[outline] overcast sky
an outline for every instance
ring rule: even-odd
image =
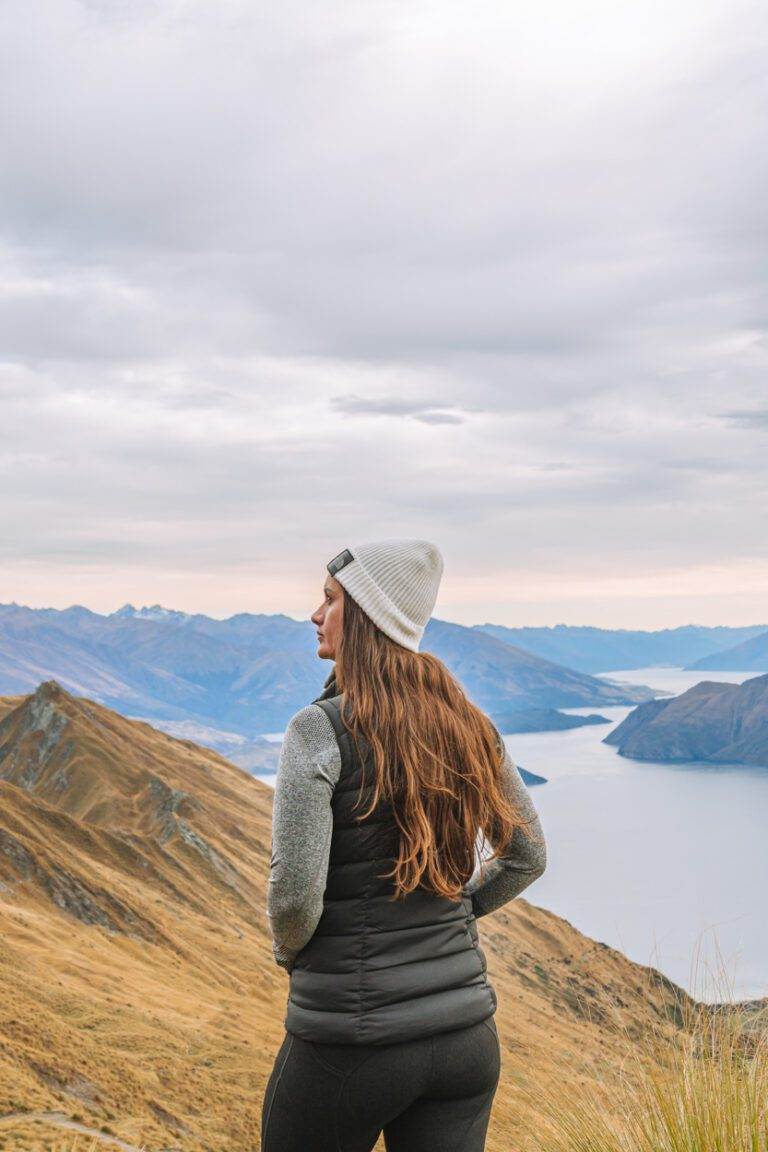
[[[113,611],[127,600],[225,616],[248,609],[305,617],[319,603],[326,560],[356,541],[399,536],[430,538],[446,557],[436,615],[463,623],[592,624],[625,628],[768,622],[768,392],[766,324],[768,116],[768,8],[738,0],[493,0],[350,0],[343,2],[5,0],[0,9],[0,602]]]

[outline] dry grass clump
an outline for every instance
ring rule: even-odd
[[[714,985],[717,1002],[705,1002],[701,996],[680,1004],[679,1028],[672,1032],[661,1023],[641,1037],[625,1028],[616,1004],[609,1006],[623,1038],[624,1055],[619,1067],[606,1070],[588,1096],[565,1092],[559,1083],[539,1084],[524,1091],[536,1095],[540,1121],[535,1146],[543,1152],[768,1152],[768,1001],[736,1002],[718,944]],[[694,968],[699,971],[699,952],[697,947]]]

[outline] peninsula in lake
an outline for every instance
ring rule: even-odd
[[[554,731],[562,731],[590,725],[612,723],[609,719],[599,714],[592,713],[588,715],[570,714],[547,708],[520,708],[491,713],[491,718],[500,732],[505,735]]]
[[[635,759],[659,762],[709,762],[768,766],[768,674],[752,678],[739,685],[704,680],[682,694],[669,699],[657,699],[640,704],[612,731],[604,738],[604,743],[616,745],[620,754]]]

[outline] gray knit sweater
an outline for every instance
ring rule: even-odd
[[[312,938],[322,913],[333,825],[331,799],[341,771],[340,753],[333,728],[324,710],[312,703],[295,714],[286,731],[279,760],[273,804],[271,863],[267,894],[267,912],[276,963],[290,972],[295,956]],[[546,846],[541,824],[519,770],[506,751],[503,764],[504,786],[526,824],[518,826],[500,858],[486,863],[481,877],[478,866],[463,892],[471,897],[476,918],[492,912],[514,898],[543,873],[546,865]]]

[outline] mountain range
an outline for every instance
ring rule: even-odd
[[[245,1152],[257,1148],[261,1100],[282,1035],[288,977],[274,962],[265,911],[270,855],[272,790],[210,749],[165,734],[47,681],[28,694],[0,698],[0,1142],[7,1148],[50,1149],[52,1134],[70,1124],[105,1146],[185,1152]],[[689,996],[660,973],[632,962],[608,945],[587,938],[566,920],[519,898],[480,922],[489,975],[498,995],[497,1024],[504,1057],[487,1152],[538,1144],[537,1086],[547,1079],[587,1094],[600,1081],[621,1075],[625,1036],[679,1030]]]
[[[687,666],[695,670],[726,670],[768,672],[768,631],[746,639],[734,646],[716,655],[706,656]]]
[[[725,668],[768,670],[768,624],[735,628],[721,626],[707,627],[690,625],[654,631],[618,629],[612,630],[586,626],[523,627],[513,628],[492,624],[474,626],[512,645],[518,646],[553,662],[589,673],[646,668],[655,666]],[[762,634],[763,638],[762,665],[722,663],[720,653],[730,655],[731,650]]]
[[[308,621],[297,621],[285,615],[238,614],[223,621],[155,606],[138,609],[128,605],[106,617],[79,605],[66,609],[33,609],[13,604],[0,606],[0,693],[30,692],[43,679],[55,679],[69,691],[89,696],[125,715],[147,719],[157,725],[191,725],[189,732],[204,742],[226,750],[241,736],[250,740],[283,729],[294,712],[318,696],[330,666],[317,661],[315,627]],[[528,731],[533,723],[553,727],[584,723],[584,717],[563,719],[556,709],[633,704],[654,697],[653,689],[619,684],[562,666],[478,629],[431,619],[420,647],[438,656],[460,680],[473,701],[490,714]]]
[[[739,685],[708,681],[701,682],[680,695],[668,700],[657,699],[638,706],[604,738],[604,743],[617,746],[620,754],[635,759],[662,762],[688,762],[697,761],[768,766],[768,674],[747,680]]]

